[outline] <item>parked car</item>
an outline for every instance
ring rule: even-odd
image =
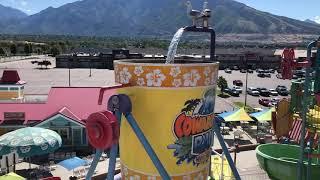
[[[239,92],[240,93],[242,93],[242,88],[238,86],[233,86],[235,87],[231,88]]]
[[[240,80],[234,80],[233,83],[233,85],[242,87],[243,86],[243,82]]]
[[[270,95],[274,96],[278,96],[278,92],[274,89],[269,89]]]
[[[292,77],[292,79],[298,79],[299,77],[297,75],[293,74]]]
[[[255,72],[251,69],[248,69],[247,71],[248,73],[252,73]]]
[[[289,95],[289,91],[285,89],[280,89],[282,90],[277,91],[279,95],[284,96],[288,96]]]
[[[275,73],[275,70],[274,69],[270,69],[269,68],[268,73],[273,73],[271,74]]]
[[[244,69],[241,69],[240,72],[242,73],[246,73],[248,71]]]
[[[256,72],[259,73],[264,73],[264,70],[262,69],[257,69]]]
[[[249,87],[247,91],[248,94],[254,96],[259,96],[260,95],[259,91],[255,88],[253,87]]]
[[[232,72],[232,70],[228,68],[226,70],[225,68],[225,73],[231,74]]]
[[[275,76],[279,79],[282,79],[282,74],[278,74]]]
[[[227,93],[232,96],[238,97],[240,94],[237,90],[228,88],[226,88],[225,87],[224,92]]]
[[[258,73],[257,76],[261,78],[264,78],[265,76],[265,74],[263,73]]]
[[[289,91],[288,90],[285,86],[279,85],[278,85],[276,89],[276,91],[277,91],[279,95],[284,96],[288,96],[289,95]]]
[[[296,78],[304,78],[306,75],[306,71],[304,70],[297,70],[294,72],[294,76],[296,76]]]
[[[267,107],[271,107],[272,105],[272,104],[271,100],[267,99],[259,99],[259,104]]]
[[[239,92],[235,89],[231,89],[231,92],[230,90],[229,95],[236,97],[239,97],[240,96],[240,92]]]
[[[279,91],[283,90],[287,90],[287,87],[283,85],[278,85],[276,88],[276,90],[279,94]]]
[[[239,67],[238,66],[233,66],[233,70],[237,70],[235,71],[239,70]]]
[[[265,88],[257,88],[257,89],[259,92],[261,96],[266,96],[267,98],[270,94],[269,90],[268,90]]]
[[[271,78],[271,74],[269,73],[264,73],[264,77],[266,77]]]
[[[279,103],[280,99],[281,98],[275,98],[271,99],[271,103],[274,107],[275,106]]]

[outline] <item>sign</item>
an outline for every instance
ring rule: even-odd
[[[19,120],[24,121],[25,119],[25,112],[4,112],[4,120]]]
[[[208,89],[204,94],[203,99],[190,99],[185,102],[185,106],[180,113],[176,118],[174,122],[173,129],[174,136],[176,137],[176,141],[168,146],[168,149],[174,149],[174,155],[177,159],[177,165],[179,165],[186,161],[187,164],[191,163],[195,166],[206,163],[209,161],[211,153],[211,147],[213,144],[213,129],[212,131],[214,115],[213,113],[214,101],[214,94],[215,94],[213,89]]]

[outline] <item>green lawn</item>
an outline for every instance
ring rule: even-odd
[[[220,89],[217,88],[216,91],[217,96],[221,97],[222,98],[227,98],[232,97],[230,95],[226,93],[222,93]]]

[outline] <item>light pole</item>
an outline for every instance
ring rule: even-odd
[[[248,61],[247,63],[248,59],[247,53],[246,53],[244,58],[245,58],[246,73],[245,88],[245,105],[244,105],[246,108],[247,104],[247,96],[248,92],[247,94],[248,79]]]
[[[71,74],[70,76],[71,71],[70,70],[70,62],[69,60],[68,67],[68,78],[69,88],[71,85],[71,76],[70,78]]]
[[[247,105],[247,93],[248,79],[248,70],[247,57],[245,61],[246,65],[246,78],[245,82],[246,80],[245,85],[245,108]]]

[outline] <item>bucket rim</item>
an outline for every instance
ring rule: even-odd
[[[206,61],[201,61],[183,60],[175,60],[175,62],[180,62],[182,61],[184,63],[175,63],[165,64],[165,60],[149,59],[128,59],[124,60],[116,60],[115,59],[114,64],[124,65],[128,65],[145,66],[170,66],[168,67],[175,66],[206,66],[211,65],[209,66],[215,65],[219,65],[219,62],[215,61],[216,62]],[[153,61],[155,62],[152,62]],[[160,63],[161,62],[163,63]]]

